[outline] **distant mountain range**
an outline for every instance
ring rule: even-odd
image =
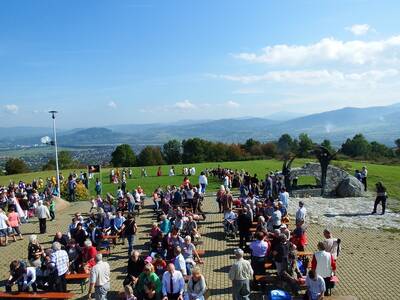
[[[68,130],[59,130],[58,135],[58,141],[61,146],[113,145],[127,143],[137,146],[150,144],[155,145],[160,145],[171,139],[185,139],[196,137],[215,141],[230,142],[243,142],[250,137],[262,141],[275,140],[285,132],[295,137],[302,133],[307,133],[314,141],[321,141],[326,138],[338,146],[348,138],[357,133],[363,133],[369,140],[373,140],[393,146],[395,139],[400,137],[400,103],[395,105],[364,108],[354,108],[350,107],[321,113],[297,117],[293,114],[294,118],[288,119],[288,113],[283,113],[271,115],[271,119],[265,118],[249,118],[192,121],[187,120],[166,124],[157,123],[151,124],[130,124]],[[0,128],[0,147],[11,147],[17,145],[32,145],[40,143],[40,137],[47,135],[52,136],[51,128],[29,127]]]

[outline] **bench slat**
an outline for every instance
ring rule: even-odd
[[[0,299],[11,299],[9,298],[18,299],[70,299],[75,297],[76,296],[72,293],[52,292],[39,292],[35,293],[31,292],[14,292],[10,293],[0,292]]]

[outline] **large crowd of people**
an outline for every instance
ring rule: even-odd
[[[331,290],[340,250],[340,239],[334,238],[330,229],[325,229],[318,245],[318,250],[310,255],[306,253],[308,243],[307,234],[308,221],[305,203],[299,200],[295,215],[288,215],[289,206],[295,205],[286,189],[284,176],[278,171],[267,173],[264,179],[243,170],[235,170],[220,168],[206,169],[199,174],[197,181],[192,183],[196,170],[192,167],[183,169],[181,185],[159,186],[148,194],[139,186],[129,190],[126,182],[132,175],[131,169],[111,170],[110,181],[115,184],[116,194],[107,193],[103,197],[101,181],[97,178],[94,189],[97,195],[90,201],[91,206],[88,212],[76,212],[65,232],[55,233],[51,247],[46,249],[40,242],[40,235],[31,234],[26,259],[13,260],[10,264],[10,275],[6,284],[6,290],[11,291],[15,285],[19,291],[67,291],[67,274],[88,274],[89,282],[88,295],[94,294],[97,299],[107,299],[107,294],[110,289],[110,265],[103,259],[103,255],[108,255],[113,245],[127,242],[127,273],[121,284],[126,300],[157,299],[201,300],[207,297],[207,282],[199,267],[204,263],[197,248],[198,242],[201,238],[198,222],[207,218],[202,208],[205,194],[211,177],[222,184],[216,194],[216,201],[223,220],[222,227],[227,238],[238,238],[238,247],[234,252],[236,259],[228,274],[232,284],[233,299],[249,299],[252,289],[260,286],[260,276],[268,274],[268,269],[276,270],[279,282],[286,284],[293,294],[298,294],[302,286],[307,286],[306,299],[321,299]],[[21,225],[35,216],[38,220],[40,234],[47,233],[46,221],[55,219],[55,196],[58,192],[56,178],[48,178],[45,182],[40,179],[28,184],[21,182],[0,188],[0,245],[5,246],[12,240],[23,239]],[[151,199],[154,219],[148,237],[147,249],[139,252],[135,246],[137,234],[140,230],[137,220],[145,198]],[[78,176],[75,172],[69,175],[66,182],[70,201],[75,201],[76,182],[88,180],[84,172]],[[387,195],[383,183],[377,183],[377,194],[373,214],[377,209],[377,204],[382,203],[384,214]],[[168,176],[175,176],[175,170],[172,166]],[[362,169],[365,174],[361,179],[366,185],[366,169]],[[160,168],[156,176],[162,176]]]

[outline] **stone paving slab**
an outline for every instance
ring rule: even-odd
[[[354,295],[360,300],[369,299],[399,299],[398,288],[400,280],[400,234],[396,232],[365,230],[350,228],[332,228],[333,234],[342,239],[342,252],[338,260],[338,275],[340,282],[333,291],[333,295],[338,296]],[[231,299],[230,290],[231,283],[226,275],[233,260],[233,249],[238,246],[238,241],[225,241],[223,236],[222,215],[217,213],[217,207],[214,197],[207,197],[204,202],[204,209],[207,214],[207,219],[201,223],[201,229],[203,244],[198,247],[205,250],[204,263],[201,267],[211,291],[211,299]],[[39,240],[44,246],[49,247],[55,231],[65,232],[74,212],[87,212],[90,207],[89,202],[79,202],[57,215],[56,221],[48,222],[48,234],[40,235],[37,222],[33,221],[22,226],[24,241],[10,242],[9,246],[0,248],[0,273],[3,279],[8,278],[8,266],[11,260],[20,258],[27,259],[28,234],[38,234]],[[119,245],[112,250],[111,257],[107,260],[110,264],[112,272],[111,293],[110,291],[108,299],[120,299],[119,294],[122,290],[122,282],[126,274],[127,258],[127,246]],[[147,233],[154,219],[149,205],[138,218],[139,231],[136,248],[144,249]],[[309,244],[306,250],[311,251],[316,249],[317,242],[321,240],[323,227],[312,223],[308,230]],[[76,284],[69,284],[67,288],[78,295],[77,299],[84,299],[85,294],[81,294],[80,286]],[[255,292],[251,299],[261,299],[260,295]],[[5,290],[3,285],[1,290]]]

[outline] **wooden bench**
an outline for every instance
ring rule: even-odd
[[[264,266],[266,270],[270,270],[273,269],[273,263],[270,263],[268,262],[264,264]]]
[[[197,252],[199,256],[204,256],[205,254],[205,250],[203,249],[196,249]]]
[[[311,257],[313,256],[313,252],[301,251],[297,251],[297,256],[300,257],[304,256]]]
[[[255,281],[261,283],[273,283],[277,280],[277,276],[275,275],[270,274],[266,274],[264,275],[255,275]]]
[[[72,293],[66,292],[67,293],[59,292],[35,292],[37,293],[31,292],[12,292],[10,293],[0,292],[0,299],[71,299],[75,297],[76,296]]]
[[[84,273],[70,273],[65,276],[65,279],[68,281],[79,281],[81,288],[82,293],[83,293],[86,287],[86,284],[90,276],[90,274]]]

